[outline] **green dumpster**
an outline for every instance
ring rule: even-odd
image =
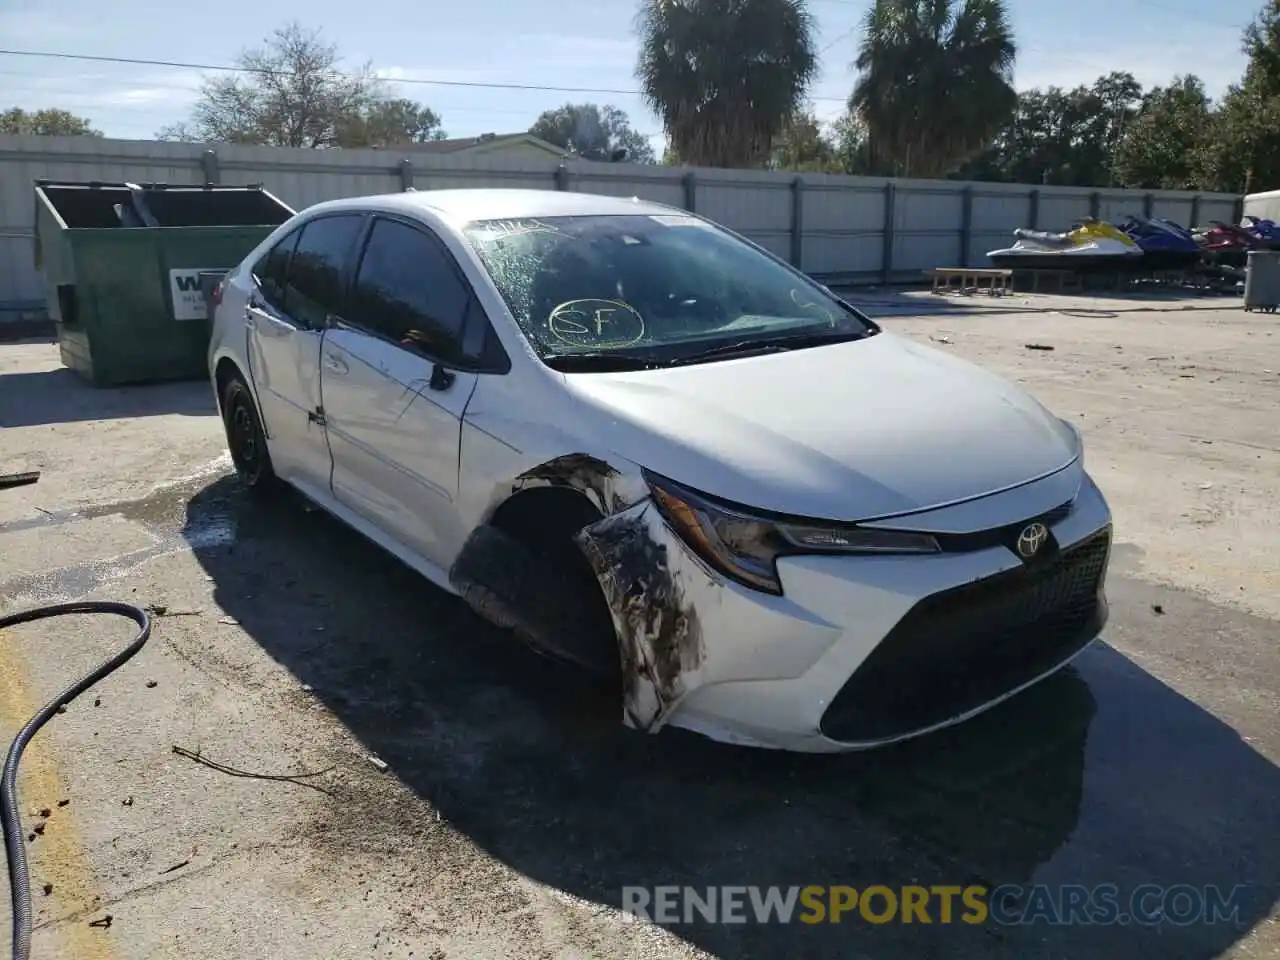
[[[208,301],[211,281],[231,269],[277,226],[293,216],[294,211],[259,186],[178,186],[161,184],[91,183],[36,180],[35,266],[43,272],[49,315],[55,321],[62,362],[97,386],[206,377],[206,355],[210,331]]]

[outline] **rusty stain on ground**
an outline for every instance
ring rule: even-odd
[[[109,934],[90,929],[70,918],[63,922],[58,918],[91,908],[98,889],[71,809],[65,808],[38,825],[44,827],[29,846],[29,863],[32,886],[45,889],[47,898],[37,908],[34,925],[37,930],[52,925],[62,949],[57,954],[83,960],[111,960],[116,956]],[[55,760],[50,738],[46,735],[34,738],[22,757],[20,788],[24,811],[66,795],[67,787]],[[38,708],[27,679],[26,665],[12,643],[0,643],[0,727],[6,730],[18,730]]]

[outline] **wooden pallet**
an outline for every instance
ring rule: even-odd
[[[983,291],[990,296],[998,296],[1011,293],[1013,289],[1013,271],[1009,269],[981,268],[934,268],[924,271],[925,276],[932,279],[932,294],[951,292],[953,281],[958,284],[954,289],[963,296]]]

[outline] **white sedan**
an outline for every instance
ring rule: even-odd
[[[1104,586],[1112,533],[1109,507],[1085,471],[1079,432],[1015,387],[954,357],[898,338],[764,249],[696,215],[652,202],[564,192],[487,189],[395,194],[321,203],[280,226],[218,287],[209,362],[234,464],[251,488],[288,484],[541,652],[620,679],[622,720],[651,733],[670,723],[730,742],[811,751],[861,749],[917,736],[971,717],[1061,668],[1099,635],[1108,614]]]

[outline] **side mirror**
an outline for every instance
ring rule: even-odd
[[[434,363],[428,385],[429,389],[439,392],[449,389],[456,380],[456,375],[438,363]]]

